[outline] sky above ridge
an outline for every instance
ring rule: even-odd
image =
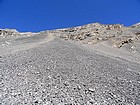
[[[0,28],[13,28],[23,32],[24,31],[30,31],[35,32],[44,30],[48,30],[60,28],[77,26],[95,22],[98,22],[104,24],[115,24],[119,23],[124,25],[127,26],[140,22],[140,0],[0,0]]]

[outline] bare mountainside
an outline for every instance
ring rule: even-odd
[[[19,32],[14,29],[0,29],[0,105],[140,105],[140,23],[127,27],[119,24],[109,25],[105,25],[96,23],[86,25],[70,28],[61,29],[44,31],[36,33],[28,32]]]

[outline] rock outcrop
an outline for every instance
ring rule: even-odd
[[[10,37],[23,36],[31,36],[35,34],[39,34],[38,33],[26,32],[19,32],[15,29],[0,29],[0,37],[5,38]]]
[[[77,41],[81,42],[85,44],[95,44],[100,43],[106,41],[107,41],[111,42],[114,47],[118,48],[122,47],[127,44],[131,44],[136,42],[139,41],[140,37],[140,31],[139,24],[131,26],[132,27],[126,27],[120,24],[109,25],[105,25],[97,23],[92,23],[94,24],[90,24],[82,26],[70,28],[61,29],[49,31],[49,33],[53,33],[54,36],[65,40],[70,40]]]
[[[20,33],[16,30],[14,29],[0,29],[0,37],[15,36]]]
[[[133,44],[134,44],[140,40],[140,23],[135,24],[129,27],[126,27],[121,24],[108,24],[92,23],[94,24],[89,24],[81,26],[69,28],[60,29],[47,31],[43,31],[38,33],[27,32],[21,33],[14,29],[0,29],[0,37],[17,36],[21,35],[21,36],[25,35],[26,36],[31,36],[37,34],[44,33],[48,33],[54,36],[55,37],[60,38],[66,40],[77,41],[84,44],[96,44],[107,41],[111,43],[113,47],[120,48],[128,44],[132,45]]]

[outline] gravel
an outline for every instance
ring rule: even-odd
[[[138,63],[130,62],[123,60],[112,59],[111,57],[107,57],[103,55],[97,54],[95,51],[94,53],[77,44],[70,42],[61,40],[57,38],[49,42],[44,43],[32,48],[26,50],[20,51],[13,53],[9,53],[6,55],[0,56],[0,105],[140,105],[140,72],[139,74],[140,67]]]
[[[0,105],[140,105],[140,59],[139,24],[134,25],[130,27],[125,27],[119,24],[117,25],[102,25],[98,23],[93,23],[95,24],[90,24],[73,28],[62,29],[49,31],[44,31],[37,33],[21,33],[11,29],[5,30],[1,30],[0,37]],[[116,47],[112,47],[115,45]]]

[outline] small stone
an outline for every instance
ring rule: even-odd
[[[89,88],[90,93],[91,92],[94,92],[95,90],[96,89]]]

